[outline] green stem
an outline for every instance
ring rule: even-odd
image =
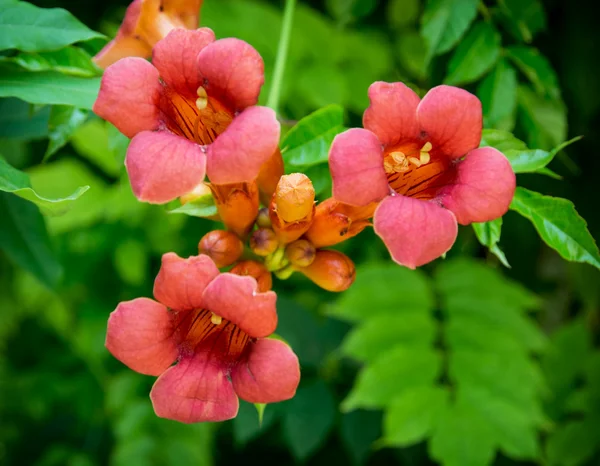
[[[292,24],[293,16],[296,0],[286,0],[280,37],[271,87],[268,98],[267,105],[277,112],[278,108],[282,82],[288,50]]]

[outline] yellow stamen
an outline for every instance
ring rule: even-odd
[[[219,325],[220,325],[222,321],[222,317],[214,313],[212,313],[211,316],[211,323],[218,326]]]
[[[197,90],[198,99],[196,101],[196,105],[199,110],[204,110],[207,106],[208,102],[208,98],[207,93],[204,87],[200,86]]]

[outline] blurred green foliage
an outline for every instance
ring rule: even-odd
[[[511,209],[530,219],[551,250],[525,219],[510,211],[503,220],[461,229],[459,239],[446,258],[414,272],[393,265],[380,241],[370,230],[339,246],[359,264],[355,286],[340,296],[319,290],[301,276],[277,283],[279,320],[278,334],[293,346],[301,361],[303,381],[294,400],[267,406],[260,425],[255,407],[242,402],[237,419],[218,425],[182,425],[154,417],[148,396],[153,379],[129,371],[103,348],[107,316],[121,300],[150,295],[161,254],[172,250],[183,256],[195,254],[197,241],[215,225],[201,218],[168,214],[164,208],[142,204],[134,199],[122,166],[128,139],[89,112],[98,90],[100,73],[89,59],[107,40],[114,35],[128,3],[123,0],[37,0],[31,3],[0,0],[0,309],[0,464],[55,466],[121,465],[312,464],[485,466],[506,465],[592,466],[600,461],[600,358],[598,332],[600,324],[600,260],[592,238],[600,235],[596,174],[600,96],[596,77],[600,67],[593,44],[598,35],[592,10],[579,2],[527,0],[354,0],[300,1],[296,10],[280,105],[286,133],[282,142],[288,171],[306,171],[323,200],[331,191],[325,151],[336,133],[360,123],[369,84],[377,80],[404,81],[421,94],[441,83],[460,85],[477,94],[483,103],[486,131],[482,142],[505,152],[518,175],[519,191]],[[282,19],[282,1],[205,0],[200,24],[214,29],[218,37],[237,36],[253,44],[265,59],[266,81],[260,100],[266,103]],[[563,150],[561,142],[580,134],[586,137]]]

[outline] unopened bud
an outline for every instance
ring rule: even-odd
[[[243,252],[244,247],[242,242],[233,232],[222,230],[215,230],[206,234],[199,242],[198,249],[200,254],[205,254],[211,258],[219,268],[229,266],[239,259]]]
[[[312,213],[314,205],[315,191],[311,181],[307,176],[301,173],[294,173],[289,175],[285,175],[281,177],[277,186],[274,199],[277,214],[282,221],[288,223],[297,222],[303,220]]]
[[[271,226],[271,221],[269,215],[269,209],[268,207],[264,207],[259,210],[259,212],[256,221],[257,226],[261,228],[270,228]]]
[[[334,292],[340,292],[348,289],[354,281],[356,273],[354,264],[346,255],[338,251],[332,250],[318,250],[314,260],[309,266],[296,269],[301,272],[308,278],[323,289]]]
[[[313,262],[316,252],[314,245],[306,240],[302,239],[290,243],[286,248],[286,255],[291,264],[297,267],[307,267]]]
[[[264,265],[258,262],[248,260],[250,261],[242,261],[236,264],[230,271],[230,273],[245,276],[250,276],[256,279],[258,286],[258,292],[264,292],[269,291],[272,287],[272,278],[271,274]]]
[[[249,241],[252,251],[259,256],[267,256],[277,250],[279,244],[274,231],[267,228],[260,228],[255,231],[252,234]]]
[[[246,236],[254,224],[258,211],[259,203],[258,188],[255,181],[250,183],[238,183],[223,185],[211,185],[217,208],[220,218],[227,228],[242,238]]]
[[[193,190],[187,193],[179,198],[182,205],[196,200],[203,197],[207,196],[212,195],[211,189],[208,185],[204,183],[200,183],[200,184],[196,186]]]
[[[277,149],[269,159],[261,166],[257,180],[261,201],[264,205],[268,205],[276,189],[276,187],[281,177],[284,173],[284,163],[279,149]]]

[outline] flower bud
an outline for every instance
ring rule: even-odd
[[[313,212],[315,193],[311,180],[305,175],[301,173],[294,173],[282,176],[278,182],[274,197],[274,201],[276,212],[282,223],[289,223],[302,221]]]
[[[230,270],[230,273],[245,276],[250,276],[256,279],[258,284],[258,292],[264,292],[269,291],[272,287],[272,277],[270,273],[263,264],[255,261],[248,260],[239,262]]]
[[[264,207],[259,210],[259,212],[256,221],[257,226],[260,228],[271,228],[271,221],[269,215],[269,209],[268,207]]]
[[[356,273],[354,264],[346,255],[338,251],[332,250],[320,250],[316,252],[315,258],[309,266],[297,269],[317,285],[326,290],[334,292],[340,292],[348,289],[354,281]]]
[[[313,262],[316,252],[314,245],[305,239],[301,239],[290,243],[286,248],[286,256],[291,264],[297,267],[307,267]]]
[[[247,235],[255,221],[258,211],[259,203],[257,182],[239,183],[221,185],[210,184],[220,218],[227,228],[242,238]]]
[[[273,230],[266,228],[259,228],[252,233],[249,241],[250,247],[254,253],[260,256],[267,256],[272,253],[277,249],[279,244],[276,236]]]
[[[243,252],[244,247],[242,242],[233,232],[222,230],[215,230],[206,234],[199,242],[198,249],[200,254],[205,254],[211,258],[219,268],[229,266],[239,259]]]
[[[284,172],[284,163],[279,148],[273,154],[261,167],[257,180],[261,201],[263,204],[268,206],[275,191],[278,183]]]

